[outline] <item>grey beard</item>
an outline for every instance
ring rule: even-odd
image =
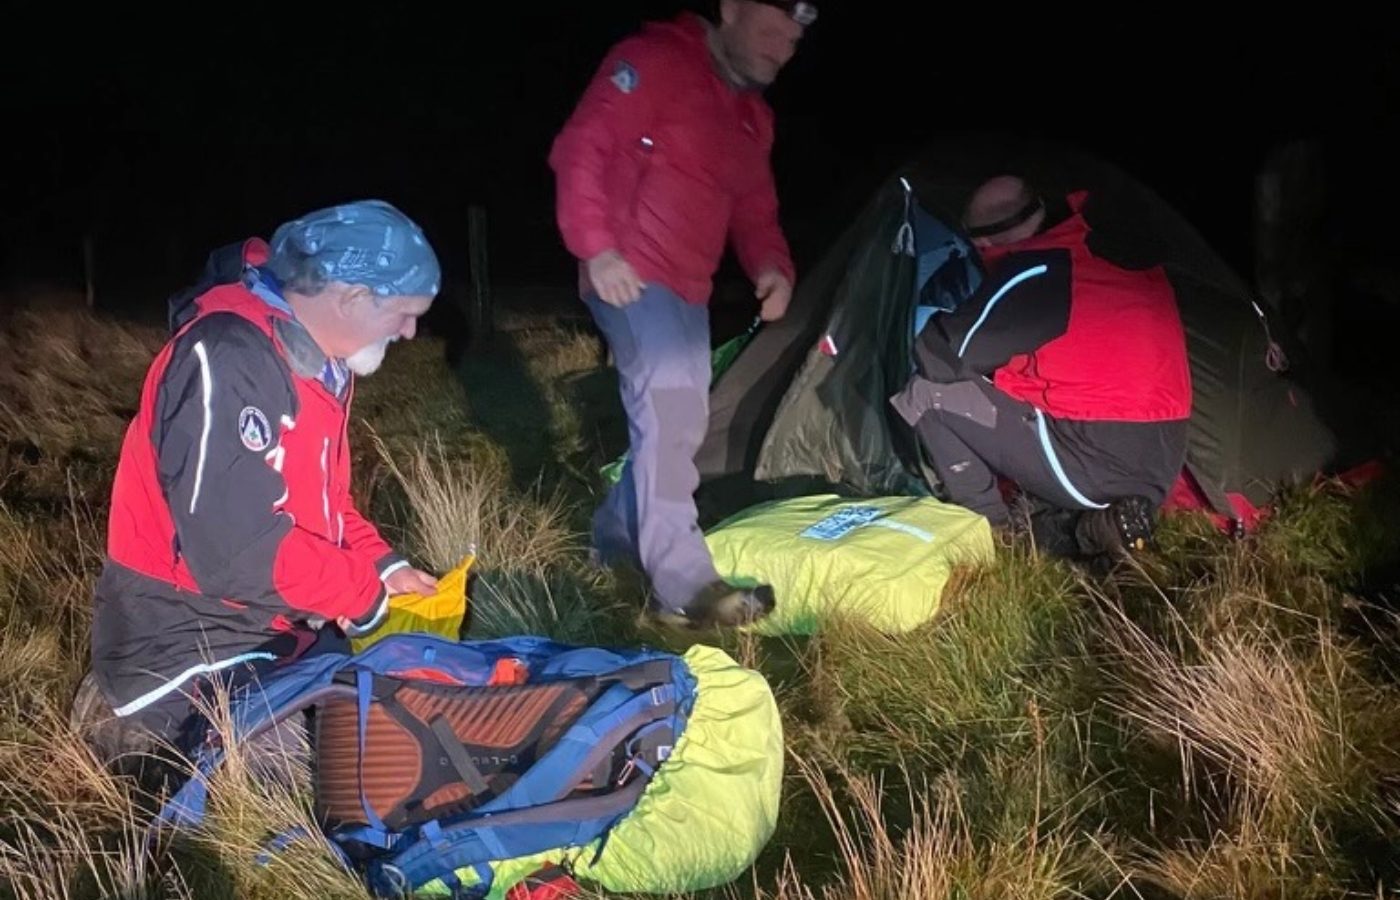
[[[380,367],[392,339],[385,339],[360,349],[345,359],[346,366],[357,375],[370,375]]]

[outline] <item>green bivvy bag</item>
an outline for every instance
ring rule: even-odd
[[[858,620],[890,633],[905,632],[931,620],[939,608],[943,589],[957,564],[980,564],[992,560],[994,549],[989,521],[974,512],[927,497],[887,497],[852,499],[828,494],[760,503],[722,521],[707,532],[706,539],[720,575],[737,584],[769,583],[775,591],[776,609],[751,629],[762,634],[814,634],[833,616]]]

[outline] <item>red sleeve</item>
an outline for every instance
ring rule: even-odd
[[[405,558],[396,552],[392,548],[382,537],[374,525],[367,520],[351,505],[347,504],[344,520],[344,536],[346,547],[371,559],[381,580],[393,571],[409,564]]]
[[[616,153],[641,141],[653,120],[653,112],[665,94],[666,65],[663,49],[651,41],[636,37],[624,40],[610,51],[585,89],[581,99],[553,143],[548,161],[556,177],[556,217],[565,245],[578,259],[589,259],[608,249],[617,249],[618,241],[608,224],[607,170]]]
[[[765,269],[774,268],[781,272],[791,283],[795,283],[795,270],[788,245],[778,223],[778,202],[771,172],[766,171],[760,189],[746,193],[737,198],[731,226],[732,245],[743,268],[751,279],[756,279]]]
[[[771,166],[766,163],[759,174],[760,182],[755,189],[745,190],[735,198],[734,212],[731,223],[731,242],[742,267],[750,279],[755,279],[767,268],[777,268],[791,283],[795,283],[795,271],[788,244],[779,224],[779,204]],[[772,114],[765,111],[766,157],[771,150]]]
[[[263,332],[235,315],[218,315],[196,325],[180,339],[160,386],[154,434],[160,481],[175,524],[177,548],[202,594],[235,600],[273,615],[290,609],[332,618],[362,618],[381,609],[386,594],[370,555],[342,547],[301,526],[276,506],[287,488],[283,475],[272,466],[266,450],[252,449],[240,434],[240,427],[265,428],[265,447],[275,447],[283,416],[296,417],[295,392],[287,368]]]

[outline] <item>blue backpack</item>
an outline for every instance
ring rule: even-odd
[[[232,739],[248,741],[295,715],[311,710],[316,812],[328,838],[377,896],[399,897],[429,885],[462,897],[484,897],[491,891],[497,862],[598,843],[593,862],[606,851],[610,829],[636,806],[650,780],[684,732],[696,695],[696,680],[680,657],[659,651],[580,648],[529,637],[480,642],[455,642],[427,635],[391,634],[357,655],[329,654],[305,658],[273,673],[230,703]],[[159,825],[192,826],[203,820],[210,778],[224,756],[217,742],[199,752],[195,775],[169,802],[158,817]]]

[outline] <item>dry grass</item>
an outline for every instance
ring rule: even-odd
[[[233,741],[228,694],[218,691],[202,708],[226,746],[222,765],[210,781],[207,821],[178,851],[201,896],[271,899],[295,896],[350,900],[366,896],[363,884],[355,874],[343,866],[318,826],[312,808],[309,738],[299,716],[286,721],[279,730],[256,741]],[[268,849],[273,836],[296,835],[284,847],[274,852]]]
[[[947,776],[913,791],[906,771],[898,782],[905,785],[902,802],[913,814],[907,827],[896,830],[887,811],[891,790],[875,776],[857,774],[837,764],[834,774],[810,760],[798,757],[794,760],[809,790],[820,800],[824,816],[835,837],[840,873],[832,882],[814,887],[806,884],[801,864],[790,856],[773,889],[755,885],[753,896],[767,900],[902,900],[915,897],[930,900],[1031,900],[1079,897],[1084,884],[1112,883],[1117,869],[1111,856],[1098,843],[1061,828],[1044,828],[1041,821],[1028,821],[1026,830],[1003,840],[980,840],[964,804],[964,789],[955,776]]]
[[[96,897],[195,898],[177,863],[148,844],[141,796],[128,781],[107,774],[71,727],[56,697],[49,696],[39,712],[25,715],[5,707],[7,737],[0,747],[0,882],[17,900]]]
[[[15,835],[11,840],[0,840],[0,884],[17,900],[72,900],[91,897],[118,897],[130,900],[193,900],[200,895],[191,890],[179,868],[170,859],[162,859],[146,847],[144,829],[132,819],[116,835],[95,834],[83,820],[61,813],[39,825],[22,819],[0,825]]]
[[[523,332],[517,341],[517,345],[530,363],[531,370],[544,383],[595,369],[601,360],[601,342],[598,336],[589,331],[555,326]]]
[[[0,330],[0,431],[6,448],[0,482],[23,479],[61,494],[70,471],[81,471],[84,480],[111,466],[129,419],[137,406],[143,373],[160,344],[160,335],[155,330],[129,327],[92,317],[83,309],[64,304],[38,309],[24,309],[7,315]]]
[[[1334,813],[1373,818],[1380,826],[1380,813],[1372,805],[1371,788],[1379,781],[1400,773],[1400,747],[1371,727],[1375,710],[1397,708],[1394,690],[1371,682],[1362,674],[1360,655],[1325,630],[1298,655],[1265,629],[1233,634],[1204,645],[1187,631],[1179,637],[1187,646],[1168,649],[1124,616],[1111,614],[1104,631],[1117,655],[1115,675],[1121,686],[1114,704],[1156,739],[1170,741],[1180,749],[1187,772],[1222,771],[1238,792],[1238,801],[1253,810],[1267,836],[1296,836],[1295,829],[1312,830],[1319,815]]]
[[[561,640],[581,642],[607,640],[613,619],[623,613],[618,603],[602,597],[607,582],[602,574],[588,570],[583,559],[583,537],[571,528],[569,502],[558,489],[545,498],[517,493],[511,486],[509,470],[495,447],[479,447],[467,454],[450,455],[437,435],[430,441],[396,458],[382,442],[378,443],[385,467],[409,502],[408,543],[428,566],[439,572],[455,566],[467,554],[475,554],[478,561],[471,600],[470,633],[479,638],[526,634],[548,635]]]
[[[557,491],[547,499],[514,496],[509,483],[508,471],[497,449],[487,446],[468,456],[449,456],[440,435],[434,434],[430,440],[402,454],[402,462],[376,437],[382,460],[408,499],[412,521],[408,530],[410,541],[424,561],[440,572],[453,567],[469,554],[475,554],[485,569],[533,571],[548,567],[578,552],[580,538],[568,529],[565,499]]]
[[[1211,840],[1186,843],[1181,846],[1151,852],[1134,868],[1137,879],[1145,885],[1153,885],[1181,900],[1216,900],[1220,898],[1239,898],[1245,900],[1284,898],[1303,900],[1336,900],[1343,897],[1377,896],[1344,888],[1335,877],[1336,862],[1311,847],[1271,838],[1262,834],[1258,824],[1245,819],[1229,831],[1216,833]]]

